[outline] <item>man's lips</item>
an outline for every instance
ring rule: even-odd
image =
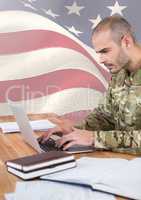
[[[104,64],[110,71],[112,69],[114,65],[112,64]]]

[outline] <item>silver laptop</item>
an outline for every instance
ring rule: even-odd
[[[15,117],[20,130],[24,140],[25,140],[25,142],[29,144],[31,146],[36,150],[39,152],[42,152],[47,151],[47,147],[45,150],[45,145],[40,145],[39,141],[38,143],[38,138],[33,131],[31,125],[30,125],[28,117],[24,109],[21,104],[16,103],[12,101],[8,100],[8,103]],[[55,141],[55,139],[58,139],[57,136],[53,136]],[[50,150],[49,148],[48,146],[48,150]]]
[[[63,150],[58,148],[55,141],[60,138],[60,137],[56,135],[52,135],[46,142],[46,143],[43,144],[39,142],[37,137],[33,131],[31,125],[30,125],[28,117],[24,109],[21,104],[13,102],[14,101],[8,100],[8,103],[15,117],[20,130],[24,140],[26,140],[24,141],[33,147],[33,148],[39,152],[45,152],[55,150]],[[65,152],[72,153],[90,152],[94,150],[93,147],[90,146],[76,145],[71,147]]]

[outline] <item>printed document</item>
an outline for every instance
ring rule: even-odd
[[[52,128],[56,126],[55,124],[46,119],[44,120],[36,120],[30,121],[31,126],[33,130],[43,131],[44,130],[49,130],[47,129]],[[0,125],[1,130],[2,128],[3,133],[6,133],[19,132],[19,128],[17,123],[15,122],[1,122]]]

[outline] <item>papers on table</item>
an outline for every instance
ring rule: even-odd
[[[133,199],[141,200],[141,172],[140,174],[141,168],[141,158],[137,158],[130,161],[124,159],[108,158],[92,158],[84,157],[86,158],[82,158],[77,161],[77,168],[71,169],[70,168],[69,173],[66,171],[61,172],[63,173],[51,174],[46,176],[40,177],[47,180],[60,181],[62,181],[67,183],[84,184],[88,186],[88,185],[95,190],[103,191],[122,196],[127,197]]]
[[[111,158],[93,158],[85,157],[77,160],[77,167],[75,168],[53,174],[48,175],[41,177],[43,180],[23,182],[18,182],[17,184],[15,193],[11,194],[6,194],[6,200],[26,200],[28,199],[57,200],[63,199],[68,200],[83,200],[87,199],[92,200],[115,200],[115,197],[110,194],[114,194],[132,199],[141,200],[141,175],[140,171],[141,167],[141,158],[136,158],[130,161],[125,159]]]
[[[15,196],[14,193],[9,193],[5,194],[5,200],[15,200]]]
[[[16,190],[15,193],[11,194],[6,194],[5,196],[6,200],[25,200],[29,199],[40,200],[38,199],[47,200],[63,200],[61,199],[68,200],[87,200],[85,199],[94,200],[115,200],[115,197],[112,195],[104,193],[94,191],[90,188],[83,186],[75,185],[71,184],[59,183],[47,181],[43,181],[39,180],[41,181],[34,181],[22,182],[18,182],[16,186]]]
[[[51,122],[50,121],[46,119],[47,120],[38,120],[30,121],[31,126],[33,130],[39,130],[37,131],[48,130],[50,128],[52,128],[56,126],[56,125]],[[3,133],[6,133],[19,132],[19,128],[16,122],[1,122],[0,125],[1,130],[2,128]]]

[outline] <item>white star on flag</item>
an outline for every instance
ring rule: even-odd
[[[53,13],[51,9],[45,10],[47,9],[42,9],[44,13],[54,18],[58,17],[60,15],[58,15],[54,13]]]
[[[107,6],[107,9],[108,7],[111,11],[112,9],[111,16],[115,14],[124,15],[122,13],[122,9],[123,11],[126,7],[127,9],[127,6],[120,6],[118,2],[117,0],[114,5],[115,6]]]
[[[93,19],[89,19],[89,20],[92,24],[91,30],[92,29],[94,29],[101,20],[102,20],[100,15],[97,15],[97,17]]]
[[[30,4],[29,3],[21,2],[25,5],[24,6],[36,11],[38,10]]]
[[[80,17],[80,10],[84,9],[84,7],[82,6],[78,6],[76,2],[73,2],[72,6],[65,6],[68,10],[68,15],[73,14],[79,15]]]
[[[26,0],[30,3],[36,2],[36,0]]]
[[[84,32],[81,32],[75,29],[75,27],[73,26],[70,27],[66,26],[67,29],[71,32],[78,36],[80,36],[78,35]]]

